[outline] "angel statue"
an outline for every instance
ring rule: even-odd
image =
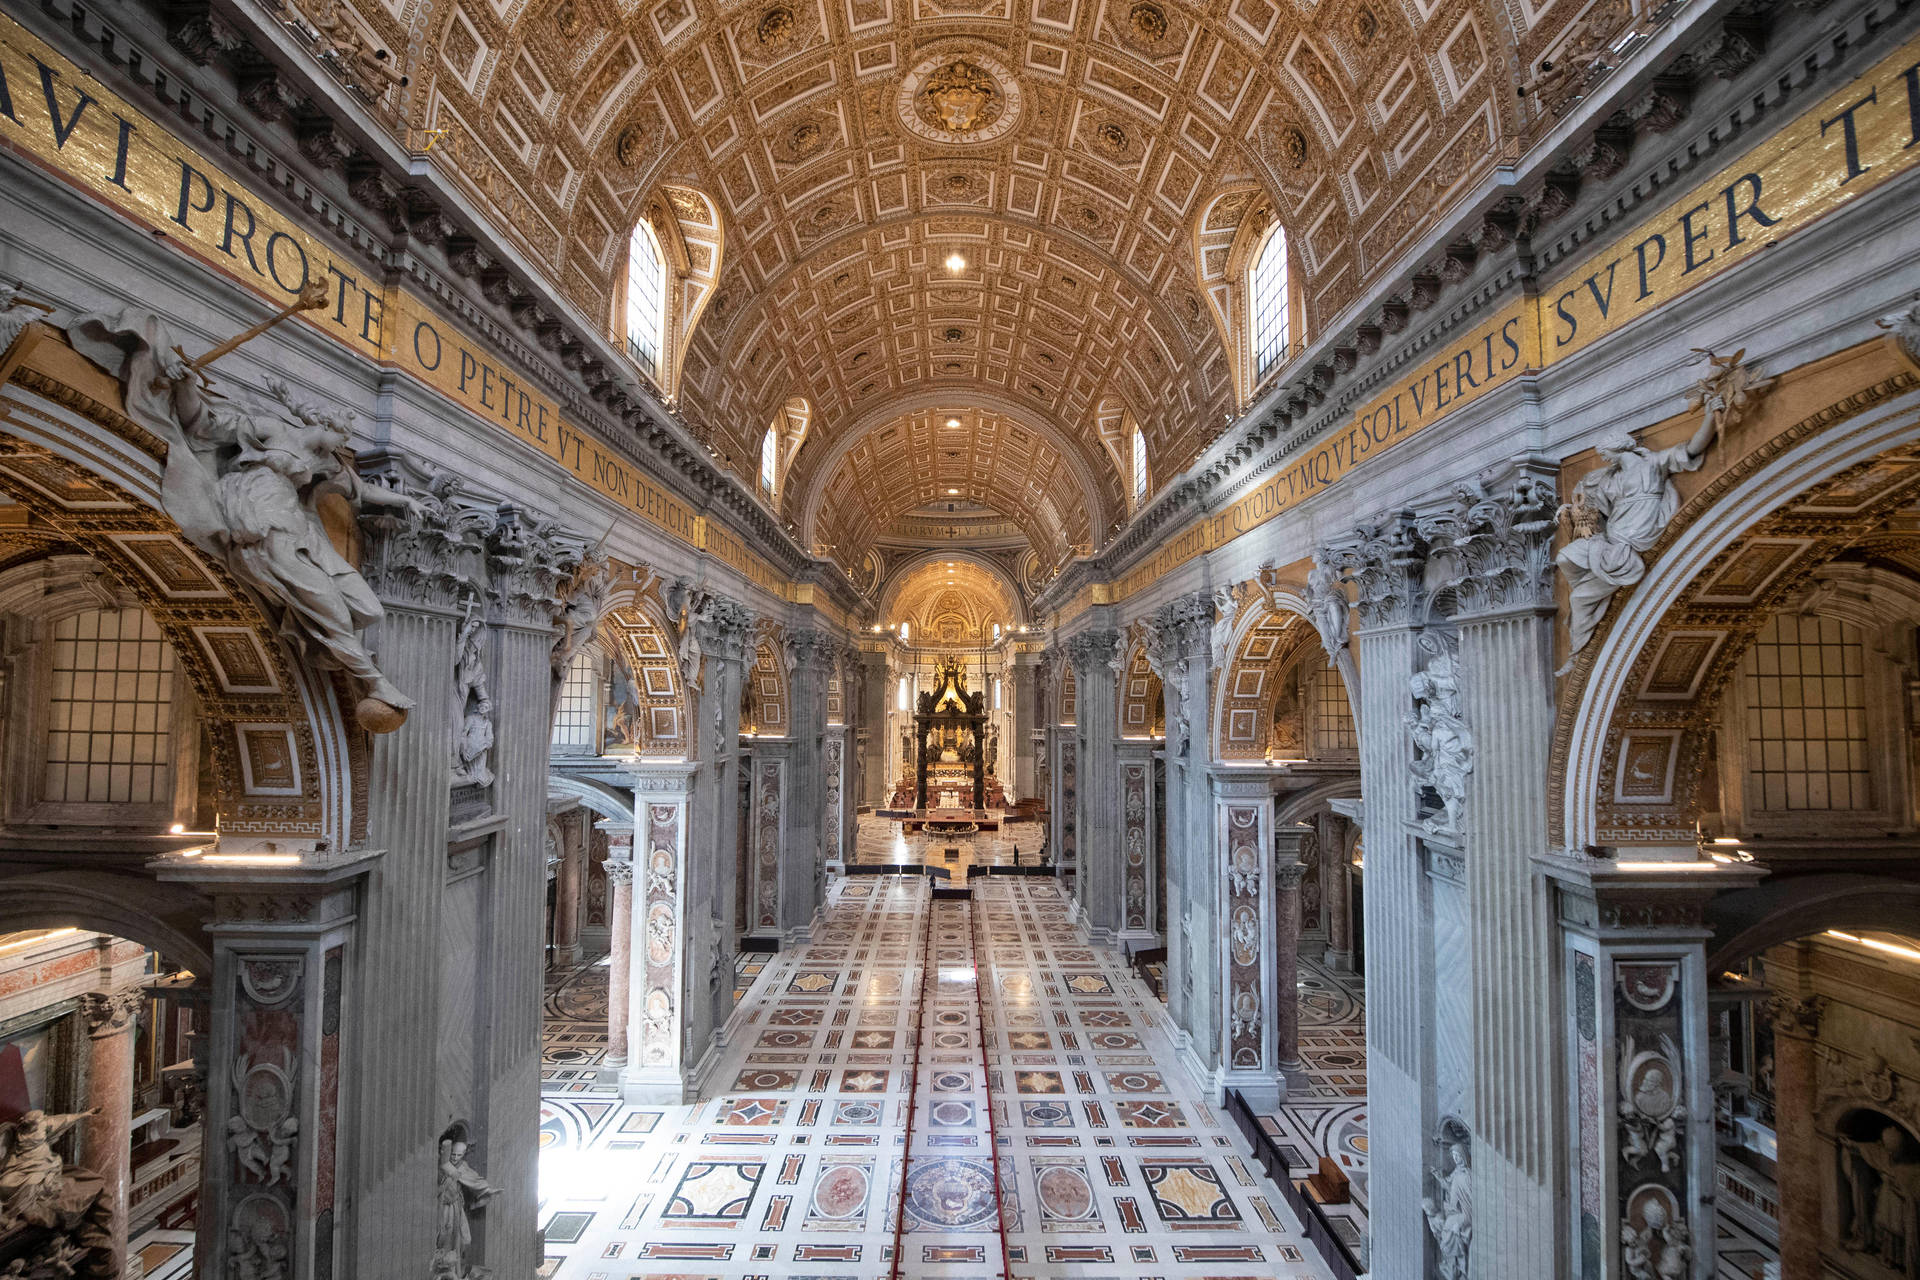
[[[43,1228],[60,1227],[86,1210],[94,1197],[67,1176],[62,1158],[52,1149],[52,1144],[68,1129],[97,1111],[48,1115],[39,1109],[29,1109],[9,1124],[0,1124],[0,1237],[25,1224]]]
[[[1606,465],[1582,478],[1556,515],[1573,538],[1555,558],[1569,585],[1569,658],[1556,675],[1564,675],[1590,640],[1616,590],[1639,583],[1646,570],[1643,554],[1657,541],[1679,508],[1679,496],[1672,476],[1700,468],[1707,450],[1773,383],[1774,379],[1757,379],[1741,364],[1745,349],[1723,358],[1702,350],[1711,370],[1691,392],[1690,407],[1701,415],[1700,425],[1686,442],[1663,450],[1645,449],[1627,432],[1613,432],[1596,446]]]
[[[74,350],[122,381],[127,414],[168,444],[160,504],[192,544],[221,562],[281,615],[281,630],[296,651],[346,671],[366,687],[355,714],[362,727],[380,734],[398,729],[413,704],[379,669],[357,633],[384,617],[381,605],[361,575],[334,547],[319,513],[321,500],[337,495],[353,508],[380,507],[420,514],[418,503],[404,495],[360,482],[345,453],[351,416],[335,417],[294,399],[285,383],[268,381],[275,404],[243,411],[226,406],[199,369],[182,355],[162,322],[150,312],[82,315],[68,330]]]

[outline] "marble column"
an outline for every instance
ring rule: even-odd
[[[620,999],[630,1031],[628,1057],[618,1076],[622,1096],[628,1103],[678,1105],[695,1099],[709,1037],[693,1038],[688,1011],[704,1009],[716,962],[720,964],[731,991],[731,950],[701,952],[688,944],[688,899],[689,812],[698,766],[684,762],[658,762],[641,759],[628,764],[637,818],[636,860],[628,877],[638,872],[639,880],[620,916],[637,940],[620,972],[631,976],[623,984]]]
[[[1662,1261],[1660,1273],[1640,1264],[1638,1273],[1712,1280],[1716,1142],[1706,972],[1707,904],[1716,894],[1752,888],[1766,872],[1750,864],[1720,864],[1683,855],[1624,863],[1582,855],[1549,854],[1535,860],[1552,881],[1559,932],[1569,1104],[1557,1133],[1568,1149],[1571,1191],[1563,1232],[1571,1251],[1560,1274],[1630,1280],[1629,1254]]]
[[[614,1084],[629,1061],[629,995],[632,964],[633,906],[633,856],[634,824],[604,819],[594,825],[608,834],[608,856],[603,865],[608,885],[609,957],[608,1046],[600,1075],[604,1084]]]
[[[1372,1273],[1415,1280],[1428,1274],[1428,1233],[1421,1202],[1429,1193],[1430,1140],[1439,1118],[1432,1094],[1431,912],[1425,866],[1412,830],[1416,814],[1412,741],[1404,728],[1418,627],[1424,616],[1420,582],[1423,565],[1408,516],[1398,513],[1381,518],[1315,556],[1322,566],[1337,566],[1356,589],[1358,669],[1365,673],[1355,708],[1360,730],[1360,772],[1368,819],[1365,936],[1368,972],[1366,1014],[1369,1090],[1369,1181]]]
[[[1328,942],[1323,962],[1336,972],[1351,972],[1353,967],[1351,903],[1351,871],[1347,854],[1348,822],[1338,814],[1324,814],[1320,820],[1320,849],[1322,864],[1322,877],[1328,913]]]
[[[577,965],[581,961],[580,926],[583,907],[586,853],[584,833],[582,827],[584,809],[576,809],[563,814],[558,820],[560,839],[560,860],[556,875],[553,937],[556,963],[563,966]]]
[[[1016,643],[1011,666],[1011,730],[1005,737],[1005,750],[1010,749],[1013,759],[1011,791],[1017,801],[1038,795],[1035,774],[1035,748],[1034,731],[1041,723],[1037,673],[1038,653],[1023,650]]]
[[[864,733],[861,802],[878,808],[887,806],[896,772],[893,757],[895,749],[889,712],[894,696],[884,648],[861,648],[857,660],[859,698],[862,709],[861,724]]]
[[[1273,905],[1275,963],[1275,1065],[1283,1101],[1291,1078],[1302,1070],[1299,1046],[1298,962],[1302,927],[1301,883],[1308,868],[1301,855],[1316,841],[1312,828],[1296,826],[1276,830]]]
[[[1774,1066],[1777,1198],[1779,1213],[1780,1280],[1822,1280],[1821,1262],[1823,1177],[1819,1153],[1817,1072],[1819,1027],[1824,999],[1778,994],[1768,1001],[1764,1011],[1771,1020],[1774,1038]]]
[[[102,1177],[106,1184],[104,1194],[111,1211],[110,1243],[114,1275],[125,1266],[127,1243],[131,1122],[133,1107],[133,1050],[137,1020],[147,998],[144,990],[136,988],[110,993],[91,992],[80,996],[79,1008],[88,1030],[86,1072],[88,1117],[81,1124],[80,1163]]]
[[[1094,944],[1113,945],[1123,927],[1124,868],[1120,811],[1118,767],[1115,758],[1117,719],[1119,632],[1109,629],[1096,629],[1075,635],[1066,644],[1075,675],[1079,794],[1075,814],[1079,863],[1075,900],[1079,916]]]
[[[1556,1212],[1566,1199],[1559,1118],[1563,1112],[1553,961],[1557,947],[1546,878],[1532,867],[1532,856],[1547,849],[1548,780],[1540,762],[1550,756],[1555,711],[1551,652],[1555,604],[1552,547],[1557,499],[1549,476],[1524,474],[1499,492],[1454,502],[1419,521],[1431,560],[1451,581],[1458,640],[1458,702],[1471,742],[1462,827],[1471,1038],[1472,1187],[1477,1213],[1474,1232],[1475,1280],[1530,1280],[1553,1271],[1560,1241]]]

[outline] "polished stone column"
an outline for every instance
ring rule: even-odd
[[[558,819],[560,838],[560,861],[557,869],[554,912],[554,953],[557,964],[570,966],[579,964],[582,954],[580,931],[587,857],[583,827],[585,809],[575,809],[564,814]]]
[[[698,766],[682,762],[655,762],[642,759],[628,764],[638,824],[634,872],[639,877],[623,919],[629,920],[637,943],[622,971],[631,975],[620,993],[630,1031],[628,1060],[618,1075],[622,1096],[628,1103],[677,1105],[695,1099],[710,1037],[694,1038],[689,1029],[688,1011],[704,1009],[718,953],[709,951],[706,964],[688,944],[688,819]],[[731,985],[731,950],[725,956],[726,979]]]
[[[1320,820],[1320,853],[1322,865],[1322,879],[1328,914],[1328,943],[1323,962],[1337,972],[1351,972],[1353,967],[1351,871],[1347,850],[1348,825],[1346,819],[1337,814],[1324,814]]]
[[[597,828],[608,832],[609,856],[603,865],[609,889],[608,914],[610,942],[609,958],[608,1047],[601,1073],[603,1083],[614,1083],[629,1060],[629,1020],[633,924],[633,824],[604,819],[596,823]]]
[[[1301,883],[1308,868],[1300,856],[1315,834],[1310,828],[1295,827],[1276,830],[1273,902],[1274,976],[1275,1065],[1282,1100],[1292,1076],[1302,1071],[1299,1044],[1298,960],[1302,927]]]
[[[1093,943],[1112,945],[1123,928],[1124,873],[1118,771],[1115,756],[1117,728],[1117,673],[1114,668],[1119,652],[1119,632],[1107,628],[1078,633],[1066,643],[1075,678],[1078,751],[1078,802],[1075,813],[1079,866],[1075,895],[1078,921],[1083,921]]]
[[[133,1106],[133,1050],[137,1020],[147,998],[144,990],[137,988],[110,993],[87,992],[80,997],[79,1007],[88,1029],[86,1076],[88,1117],[82,1122],[80,1163],[102,1177],[106,1183],[104,1195],[111,1211],[110,1246],[116,1276],[126,1262],[131,1122]]]
[[[1779,1209],[1780,1280],[1821,1280],[1821,1260],[1823,1179],[1819,1155],[1817,1074],[1819,1025],[1824,1003],[1821,997],[1778,994],[1768,1001],[1764,1011],[1771,1020],[1774,1037],[1774,1065],[1777,1198]]]
[[[826,746],[829,680],[838,644],[826,630],[798,625],[787,632],[786,643],[790,667],[790,715],[786,791],[781,817],[783,848],[780,855],[777,936],[784,946],[805,946],[823,902],[825,847],[828,826],[824,751]]]
[[[860,649],[854,668],[862,712],[860,720],[864,734],[860,797],[863,803],[876,807],[885,807],[896,772],[893,759],[895,739],[891,731],[890,709],[893,705],[894,687],[889,675],[887,656],[883,648]]]
[[[1038,653],[1016,649],[1012,656],[1011,689],[1012,726],[1003,746],[1003,753],[1010,752],[1012,756],[1011,792],[1016,800],[1023,800],[1036,795],[1034,730],[1042,723],[1037,674]]]

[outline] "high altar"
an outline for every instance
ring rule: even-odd
[[[923,812],[932,809],[983,809],[985,799],[985,754],[982,748],[986,715],[984,691],[967,692],[964,663],[958,658],[951,657],[940,660],[934,688],[920,694],[916,714],[916,768],[915,807]]]

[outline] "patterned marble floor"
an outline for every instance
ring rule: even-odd
[[[930,837],[923,833],[905,833],[902,822],[869,814],[859,817],[854,863],[872,865],[923,865],[949,868],[957,882],[965,878],[968,865],[1014,865],[1016,849],[1020,863],[1034,865],[1044,839],[1045,823],[1036,822],[1002,823],[999,829],[956,838]],[[957,848],[959,857],[951,860],[945,857],[946,848]]]
[[[1299,1030],[1304,1076],[1290,1080],[1288,1097],[1278,1111],[1260,1116],[1263,1126],[1287,1153],[1290,1164],[1303,1175],[1315,1171],[1321,1156],[1330,1154],[1349,1179],[1350,1204],[1324,1206],[1333,1228],[1363,1260],[1368,1227],[1366,1068],[1364,982],[1360,975],[1336,972],[1304,956],[1299,959]]]
[[[1326,1277],[1327,1272],[1227,1121],[1202,1101],[1176,1065],[1163,1013],[1114,952],[1083,945],[1052,880],[977,879],[972,904],[934,903],[922,878],[885,876],[837,882],[813,945],[773,957],[738,1008],[711,1098],[688,1107],[629,1107],[611,1095],[550,1081],[543,1101],[542,1218],[549,1256],[542,1273],[568,1280],[627,1280],[631,1277],[882,1277],[890,1273],[909,1097],[918,1090],[906,1184],[902,1275],[978,1280],[1001,1275],[1001,1217],[1015,1277]],[[924,1006],[917,998],[923,944],[933,965]],[[913,1071],[915,1007],[923,1009],[918,1073]],[[995,1150],[1006,1195],[994,1202]],[[998,1146],[988,1146],[989,1109]]]
[[[600,1063],[604,1062],[607,1048],[607,1010],[608,988],[607,957],[603,955],[576,966],[550,968],[547,972],[542,1034],[542,1089],[549,1092],[597,1092]],[[735,956],[734,1001],[738,1004],[771,957],[764,953],[740,953]]]

